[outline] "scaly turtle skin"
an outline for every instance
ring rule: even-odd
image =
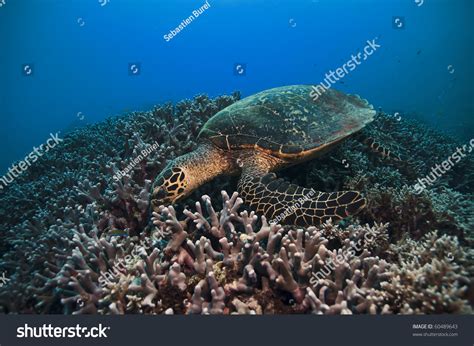
[[[226,174],[241,174],[237,188],[245,203],[272,221],[291,224],[306,225],[318,224],[329,219],[338,220],[356,213],[365,206],[365,200],[357,191],[346,191],[327,193],[297,186],[276,178],[274,171],[317,157],[323,154],[348,137],[356,133],[373,120],[375,112],[370,104],[361,98],[330,89],[314,100],[311,96],[312,87],[305,85],[295,85],[266,90],[234,103],[216,114],[204,125],[199,135],[200,145],[195,151],[177,158],[169,163],[156,179],[152,191],[152,206],[155,208],[162,204],[173,203],[189,194],[196,188],[219,175]]]

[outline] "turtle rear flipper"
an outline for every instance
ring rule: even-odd
[[[258,170],[253,167],[244,167],[242,176],[239,182],[238,187],[239,192],[245,202],[257,211],[265,215],[270,222],[301,225],[304,226],[320,224],[330,219],[337,221],[359,212],[365,206],[366,201],[359,192],[353,191],[345,191],[329,193],[301,187],[290,183],[282,179],[277,179],[274,173],[255,175]]]
[[[394,150],[387,147],[379,143],[374,137],[366,135],[362,132],[357,133],[355,137],[357,139],[362,143],[367,146],[369,150],[385,159],[392,161],[401,162],[402,160],[401,155]]]
[[[364,139],[363,143],[365,144],[375,153],[386,159],[399,162],[402,161],[400,154],[396,153],[396,152],[385,147],[379,143],[373,138],[372,137],[368,137]]]

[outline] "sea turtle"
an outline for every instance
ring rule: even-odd
[[[319,224],[329,219],[338,220],[354,214],[365,206],[366,201],[358,191],[321,192],[291,184],[281,179],[277,179],[273,172],[320,156],[348,137],[359,131],[372,121],[376,112],[366,100],[330,88],[315,100],[313,96],[311,85],[293,85],[266,90],[240,100],[220,111],[207,121],[198,135],[200,145],[196,150],[172,160],[156,178],[152,188],[152,207],[156,210],[159,205],[173,203],[186,196],[203,184],[220,175],[240,174],[238,189],[240,195],[248,206],[265,215],[268,219],[288,224],[307,225]],[[373,141],[368,141],[374,150],[380,149]],[[381,149],[381,153],[386,154],[385,149]]]

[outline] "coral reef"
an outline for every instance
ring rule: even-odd
[[[42,157],[0,195],[0,273],[5,273],[10,280],[0,288],[0,313],[131,314],[288,314],[292,313],[349,314],[471,313],[474,301],[472,235],[474,227],[473,211],[474,166],[471,158],[466,158],[437,180],[433,186],[418,195],[412,188],[417,178],[425,176],[431,167],[445,159],[461,144],[414,121],[404,119],[400,121],[381,113],[367,130],[370,135],[402,155],[402,162],[384,161],[370,153],[357,141],[350,139],[325,157],[281,172],[288,180],[321,190],[361,189],[370,202],[361,214],[336,224],[330,223],[304,228],[271,224],[244,206],[238,195],[218,191],[235,189],[235,180],[217,179],[194,193],[176,206],[161,206],[159,212],[150,216],[149,199],[151,181],[169,160],[196,148],[196,136],[207,119],[239,98],[237,94],[210,99],[203,95],[173,105],[166,104],[145,112],[135,112],[74,131],[66,135],[63,142]],[[133,169],[122,176],[127,166],[138,157]],[[218,199],[222,199],[222,209],[213,205]],[[159,146],[154,150],[148,150],[155,141]]]
[[[87,234],[83,229],[75,231],[69,247],[74,249],[61,269],[50,266],[49,277],[38,276],[41,288],[29,287],[38,298],[55,291],[55,296],[43,300],[36,308],[49,308],[54,300],[61,302],[66,313],[97,313],[112,314],[135,313],[160,314],[257,314],[312,313],[318,314],[471,312],[467,298],[472,267],[467,271],[461,264],[470,263],[467,258],[473,254],[461,250],[455,238],[447,236],[439,238],[435,232],[429,233],[421,244],[412,240],[394,244],[388,242],[387,224],[372,226],[352,225],[344,229],[330,222],[303,230],[274,224],[268,225],[264,217],[260,219],[252,212],[238,211],[243,202],[235,192],[231,197],[222,191],[222,210],[215,210],[208,196],[203,196],[202,204],[197,201],[194,212],[184,209],[185,219],[179,220],[173,207],[162,207],[161,212],[153,215],[154,228],[149,233],[140,237],[112,238],[98,237],[96,228]]]
[[[393,246],[393,250],[398,254],[397,264],[394,268],[394,274],[390,283],[384,283],[384,287],[388,293],[396,298],[392,306],[395,310],[405,314],[419,313],[473,313],[469,306],[468,300],[472,302],[472,279],[474,271],[473,262],[474,250],[465,250],[461,248],[457,238],[444,235],[440,237],[437,230],[424,235],[419,242],[408,238]]]

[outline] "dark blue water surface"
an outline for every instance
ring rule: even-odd
[[[0,144],[1,152],[0,171],[4,172],[11,163],[22,158],[49,137],[50,132],[64,131],[73,124],[93,123],[125,111],[149,109],[155,104],[189,98],[201,93],[217,96],[239,90],[243,97],[264,89],[291,84],[316,84],[322,82],[326,73],[341,66],[366,45],[367,40],[375,39],[380,48],[332,87],[348,92],[360,94],[376,106],[388,111],[417,117],[469,140],[473,135],[473,25],[474,1],[446,0],[209,0],[210,7],[168,42],[163,37],[204,4],[205,0],[4,0],[0,2]],[[130,68],[135,64],[137,69],[135,75]]]

